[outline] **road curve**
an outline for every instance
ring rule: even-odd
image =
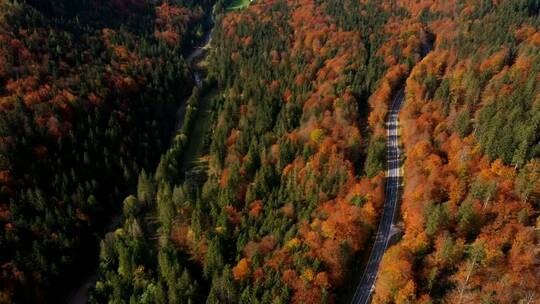
[[[401,171],[401,151],[399,147],[399,124],[398,117],[400,108],[404,98],[404,89],[401,89],[394,99],[388,114],[387,125],[387,165],[385,195],[385,202],[383,211],[376,236],[369,259],[361,279],[351,303],[354,304],[366,304],[370,302],[371,297],[378,271],[380,262],[387,247],[393,231],[392,229],[400,198],[400,187],[402,178]]]

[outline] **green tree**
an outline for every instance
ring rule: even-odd
[[[386,157],[386,142],[384,137],[380,136],[378,137],[372,138],[368,147],[367,155],[364,166],[364,169],[368,177],[373,177],[385,169]]]

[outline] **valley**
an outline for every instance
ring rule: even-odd
[[[536,81],[540,72],[540,2],[536,0],[469,1],[349,0],[174,0],[0,1],[0,304],[7,303],[375,303],[536,303],[540,296],[540,87]]]

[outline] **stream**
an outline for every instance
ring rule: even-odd
[[[195,47],[185,56],[185,60],[191,69],[194,82],[197,87],[201,87],[203,82],[203,72],[199,66],[199,63],[204,60],[209,50],[212,39],[212,34],[214,26],[214,10],[211,11],[209,18],[210,29],[205,34],[200,45]],[[90,288],[94,286],[98,278],[97,269],[95,272],[85,278],[78,287],[74,288],[67,299],[67,303],[72,304],[84,304],[88,302],[88,292]],[[187,99],[182,102],[176,113],[175,132],[182,127],[185,112],[187,104]],[[122,221],[123,217],[122,213],[116,215],[112,218],[107,226],[107,231],[113,231]]]

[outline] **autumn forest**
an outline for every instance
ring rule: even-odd
[[[0,304],[6,303],[262,303],[451,303],[540,303],[540,0],[0,0]]]

